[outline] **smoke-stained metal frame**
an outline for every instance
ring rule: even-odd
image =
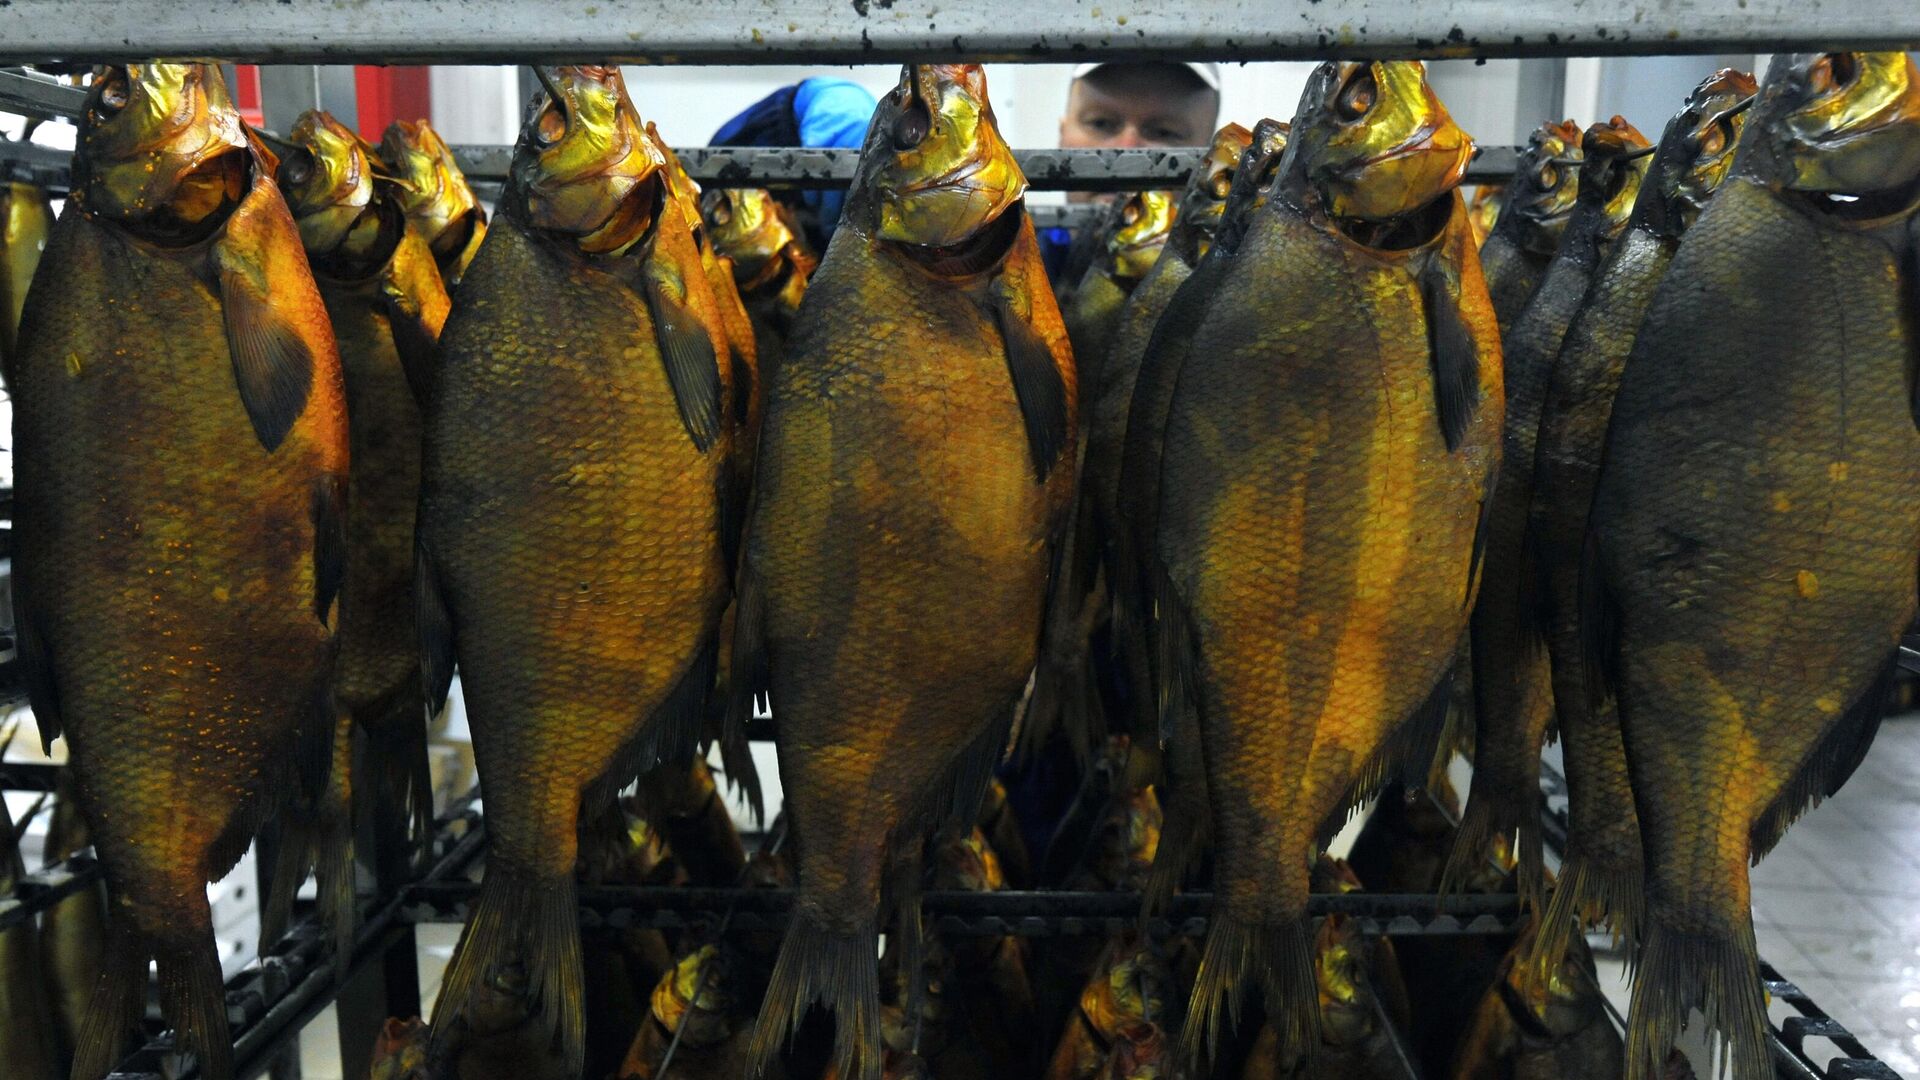
[[[1085,60],[1202,60],[1225,61],[1749,53],[1784,51],[1801,42],[1824,47],[1898,49],[1920,42],[1920,7],[1844,0],[1623,0],[1613,4],[1562,3],[1514,4],[1503,0],[1192,0],[1177,4],[1089,3],[1079,0],[1023,0],[1018,4],[911,0],[710,0],[692,5],[681,0],[358,0],[346,17],[336,5],[275,0],[233,0],[220,4],[103,4],[93,0],[15,0],[0,9],[0,62],[139,60],[162,55],[254,63],[496,63],[559,62],[831,64],[917,62],[1079,62]]]

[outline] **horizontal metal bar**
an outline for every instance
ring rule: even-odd
[[[87,91],[78,87],[55,82],[47,77],[20,71],[0,70],[0,112],[9,112],[42,119],[69,121],[78,116],[84,106]]]
[[[92,855],[76,855],[62,862],[25,876],[21,879],[14,895],[0,900],[0,931],[31,921],[66,897],[87,889],[103,879],[102,869]]]
[[[1202,151],[1195,149],[1035,149],[1014,151],[1034,191],[1128,191],[1155,188],[1177,188],[1185,184]],[[704,186],[792,189],[830,189],[847,187],[855,173],[859,152],[846,149],[748,148],[689,147],[676,149],[691,176]],[[28,172],[15,177],[65,191],[69,153],[30,143],[0,142],[0,170]],[[511,159],[511,147],[463,146],[454,149],[456,160],[469,179],[480,185],[505,179]],[[1483,147],[1468,168],[1468,183],[1503,183],[1515,170],[1519,151],[1512,146]]]
[[[1503,0],[1268,0],[1190,0],[1177,4],[1091,4],[1076,0],[954,4],[947,0],[711,0],[696,4],[677,0],[359,0],[350,7],[271,0],[233,0],[220,4],[102,4],[94,0],[15,0],[0,10],[0,62],[137,60],[163,55],[265,63],[484,63],[563,62],[827,64],[932,61],[1076,62],[1106,59],[1251,61],[1335,58],[1567,56],[1789,51],[1796,48],[1905,48],[1920,40],[1920,8],[1833,0],[1626,0],[1614,4],[1564,3],[1513,4]]]
[[[1036,936],[1106,934],[1140,924],[1141,896],[1127,892],[1019,891],[989,892],[932,891],[924,895],[923,911],[933,929],[953,934]],[[795,895],[792,889],[653,887],[598,887],[579,890],[582,926],[680,928],[728,920],[733,931],[782,928]],[[1339,914],[1355,921],[1363,932],[1393,935],[1497,934],[1512,931],[1521,917],[1513,895],[1361,894],[1313,896],[1309,901],[1311,916]],[[478,892],[478,885],[460,880],[412,885],[403,900],[403,917],[415,922],[461,922]],[[1211,893],[1176,895],[1165,913],[1147,922],[1155,934],[1204,934]]]

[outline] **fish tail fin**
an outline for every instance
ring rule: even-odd
[[[1756,865],[1779,841],[1789,826],[1800,816],[1840,790],[1868,753],[1891,700],[1898,668],[1896,656],[1890,658],[1853,704],[1834,721],[1788,782],[1751,828],[1751,862]]]
[[[445,976],[433,1017],[429,1059],[440,1061],[451,1048],[447,1041],[470,1004],[472,995],[489,973],[518,962],[527,973],[530,1009],[543,1017],[551,1041],[569,1066],[568,1075],[582,1075],[585,1067],[584,1022],[584,980],[575,882],[570,874],[545,877],[495,864],[487,868],[476,903]]]
[[[871,922],[845,932],[824,927],[815,917],[796,910],[777,958],[748,1050],[747,1078],[760,1078],[804,1020],[809,1006],[818,1001],[834,1014],[835,1026],[834,1073],[845,1080],[880,1080],[883,1051],[880,1028],[877,951],[879,934]]]
[[[1164,792],[1162,832],[1143,892],[1142,918],[1163,912],[1205,847],[1210,829],[1210,815],[1204,763],[1198,744],[1198,722],[1180,724],[1180,732],[1168,746],[1166,754],[1166,783],[1160,786]]]
[[[1228,1029],[1239,1026],[1243,991],[1251,980],[1259,980],[1269,1021],[1279,1035],[1282,1061],[1308,1054],[1320,1041],[1319,997],[1314,975],[1311,920],[1303,916],[1276,923],[1252,923],[1215,909],[1209,920],[1208,932],[1180,1038],[1180,1059],[1196,1070],[1216,1055],[1223,1012]]]
[[[1626,1038],[1627,1080],[1659,1080],[1691,1009],[1698,1007],[1705,1017],[1707,1032],[1720,1036],[1719,1062],[1707,1072],[1718,1076],[1730,1064],[1732,1080],[1767,1080],[1774,1075],[1766,1042],[1767,1020],[1750,914],[1735,913],[1732,927],[1710,931],[1683,929],[1655,919],[1650,920],[1635,982]]]
[[[409,679],[406,690],[383,704],[379,719],[361,725],[369,737],[369,750],[377,771],[376,781],[365,793],[378,805],[390,806],[404,815],[409,842],[416,851],[424,849],[432,833],[433,795],[427,736],[427,715],[424,694],[416,679]]]
[[[207,1080],[230,1080],[233,1075],[232,1042],[228,1025],[221,968],[209,918],[206,930],[185,941],[157,943],[154,956],[157,965],[159,1002],[163,1016],[176,1033],[176,1051],[192,1053],[200,1064],[199,1075]]]
[[[1516,827],[1493,801],[1470,792],[1440,877],[1438,891],[1442,896],[1458,892],[1495,857],[1499,840],[1513,838]]]
[[[1535,935],[1531,959],[1535,970],[1553,970],[1572,945],[1572,939],[1591,923],[1606,922],[1616,943],[1626,943],[1630,970],[1634,967],[1644,913],[1641,869],[1637,866],[1606,863],[1576,850],[1568,852]]]
[[[109,925],[100,975],[75,1038],[72,1080],[97,1080],[111,1072],[124,1057],[131,1037],[138,1033],[146,999],[148,949],[125,917],[115,917]]]
[[[297,799],[285,809],[280,822],[280,843],[261,916],[260,950],[264,954],[288,931],[294,897],[310,871],[316,873],[319,916],[335,945],[333,963],[336,975],[343,977],[351,959],[356,916],[355,905],[354,848],[350,770],[354,727],[350,716],[343,713],[334,727],[329,780],[317,803]]]

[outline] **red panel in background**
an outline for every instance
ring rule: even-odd
[[[431,101],[429,69],[423,66],[383,66],[361,65],[355,71],[358,125],[361,136],[376,144],[389,124],[395,119],[416,120],[429,118]]]
[[[234,66],[235,82],[233,90],[235,104],[243,119],[249,125],[257,128],[264,127],[259,69],[257,65],[243,64]]]

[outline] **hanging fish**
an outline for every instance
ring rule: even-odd
[[[1658,1077],[1691,1010],[1698,1007],[1738,1080],[1771,1077],[1765,1006],[1756,963],[1748,873],[1806,808],[1838,790],[1867,751],[1888,698],[1898,640],[1915,617],[1920,541],[1920,435],[1914,415],[1920,283],[1920,72],[1903,52],[1777,55],[1765,77],[1729,176],[1682,242],[1647,311],[1616,396],[1592,516],[1580,611],[1592,682],[1617,705],[1644,848],[1646,920],[1627,1034],[1627,1080]]]
[[[1079,995],[1074,1013],[1068,1018],[1043,1080],[1091,1080],[1099,1075],[1118,1044],[1127,1041],[1127,1032],[1143,1025],[1162,1025],[1168,1020],[1168,999],[1173,991],[1173,974],[1157,945],[1138,933],[1126,932],[1108,939]]]
[[[460,283],[486,235],[486,214],[447,145],[425,120],[413,121],[395,120],[384,133],[378,151],[381,162],[396,180],[397,197],[411,224],[432,250],[447,291]]]
[[[574,887],[578,821],[598,816],[618,790],[657,760],[687,761],[704,715],[720,614],[729,594],[724,557],[730,363],[691,230],[668,191],[664,159],[646,135],[615,66],[536,67],[544,92],[532,102],[497,218],[460,287],[461,303],[446,323],[426,424],[417,547],[424,663],[431,706],[443,703],[457,659],[488,811],[489,855],[481,891],[435,1009],[436,1045],[467,1009],[473,992],[522,971],[531,1011],[557,1041],[559,1060],[577,1076],[583,1066],[580,941]]]
[[[1541,403],[1563,338],[1599,264],[1626,224],[1648,162],[1646,139],[1617,115],[1610,123],[1592,125],[1582,136],[1576,208],[1539,286],[1519,317],[1501,323],[1506,406],[1499,480],[1487,513],[1483,552],[1484,576],[1472,617],[1470,658],[1473,665],[1474,770],[1466,807],[1442,886],[1470,874],[1487,861],[1495,836],[1507,838],[1518,859],[1518,885],[1523,902],[1536,912],[1544,906],[1539,771],[1541,749],[1554,708],[1538,582],[1526,540]]]
[[[314,807],[296,801],[283,821],[278,863],[262,914],[262,951],[284,933],[294,892],[311,866],[317,868],[321,916],[335,929],[337,965],[350,961],[353,921],[352,729],[357,724],[370,739],[366,757],[380,769],[373,787],[383,804],[409,824],[413,842],[424,846],[432,829],[431,780],[427,756],[425,700],[419,677],[419,638],[414,620],[413,552],[420,469],[420,404],[431,388],[435,343],[450,306],[429,247],[413,229],[390,184],[379,182],[374,151],[351,129],[323,111],[307,111],[295,123],[280,150],[277,182],[294,218],[338,344],[345,381],[352,466],[347,522],[347,573],[340,603],[339,651],[334,669],[335,757],[328,794]]]
[[[1515,173],[1500,196],[1498,217],[1478,250],[1498,323],[1504,329],[1519,317],[1545,273],[1574,210],[1578,190],[1581,130],[1573,120],[1546,123],[1531,133]]]
[[[80,120],[70,198],[54,231],[23,316],[15,378],[16,542],[13,585],[22,663],[34,713],[45,738],[65,734],[82,804],[114,903],[105,960],[76,1052],[75,1080],[102,1077],[146,1008],[149,961],[158,961],[161,1012],[209,1080],[230,1078],[232,1050],[206,883],[224,876],[293,787],[317,799],[329,775],[334,607],[344,574],[348,431],[340,365],[328,319],[265,151],[251,145],[216,65],[155,63],[105,67],[94,79]]]
[[[103,962],[106,938],[107,895],[104,885],[98,883],[62,898],[43,913],[40,922],[42,985],[52,1004],[63,1058],[70,1059],[79,1039],[89,1002]],[[53,808],[44,844],[44,863],[48,868],[83,852],[92,845],[70,769],[62,772],[55,790]]]
[[[1398,772],[1424,777],[1449,697],[1445,677],[1473,600],[1482,518],[1497,463],[1502,397],[1498,341],[1458,190],[1473,144],[1450,118],[1415,61],[1322,65],[1308,82],[1268,204],[1257,210],[1191,341],[1166,422],[1156,549],[1162,673],[1169,697],[1194,702],[1203,738],[1216,860],[1208,934],[1181,1042],[1190,1062],[1210,1053],[1221,1027],[1235,1024],[1242,990],[1257,980],[1279,1032],[1281,1061],[1310,1054],[1320,1040],[1307,901],[1312,859],[1350,809]]]
[[[702,215],[716,252],[731,261],[735,282],[753,324],[760,363],[769,368],[783,355],[787,336],[818,260],[787,212],[764,188],[715,188],[702,195]]]
[[[1503,208],[1505,192],[1503,187],[1492,185],[1482,185],[1477,187],[1469,202],[1469,215],[1474,228],[1476,245],[1483,246],[1496,223]]]
[[[1546,606],[1553,689],[1570,799],[1567,838],[1558,882],[1537,935],[1536,964],[1552,962],[1567,947],[1569,937],[1590,922],[1610,922],[1617,939],[1637,943],[1641,921],[1641,844],[1617,716],[1610,703],[1593,701],[1579,637],[1579,567],[1613,396],[1650,300],[1684,235],[1726,175],[1757,84],[1749,74],[1726,68],[1703,81],[1668,125],[1653,156],[1627,229],[1606,256],[1563,342],[1547,388],[1540,424],[1528,545]]]
[[[0,931],[0,1061],[5,1063],[8,1080],[55,1080],[62,1075],[55,1016],[42,977],[45,945],[32,918]],[[15,899],[25,871],[19,848],[19,841],[44,803],[45,795],[35,801],[16,825],[4,803],[0,800],[0,898]],[[11,723],[0,739],[0,757],[16,729]]]
[[[876,949],[884,887],[902,913],[901,934],[916,938],[920,848],[930,830],[974,819],[1035,659],[1052,553],[1072,491],[1076,418],[1073,365],[1021,197],[1026,183],[996,127],[981,68],[970,65],[909,65],[874,117],[841,225],[807,292],[785,359],[773,374],[741,572],[731,716],[743,720],[756,673],[770,670],[782,779],[799,849],[799,891],[754,1042],[754,1062],[765,1064],[815,1000],[836,1016],[836,1068],[851,1079],[873,1080],[881,1066]]]
[[[16,349],[18,328],[27,293],[54,223],[54,215],[46,192],[35,185],[16,181],[0,184],[0,321],[0,376],[9,377]]]
[[[1624,1069],[1623,1043],[1606,1010],[1596,968],[1584,938],[1576,935],[1556,958],[1541,965],[1534,962],[1537,922],[1531,922],[1502,961],[1497,976],[1481,998],[1449,1074],[1453,1080],[1618,1080]]]

